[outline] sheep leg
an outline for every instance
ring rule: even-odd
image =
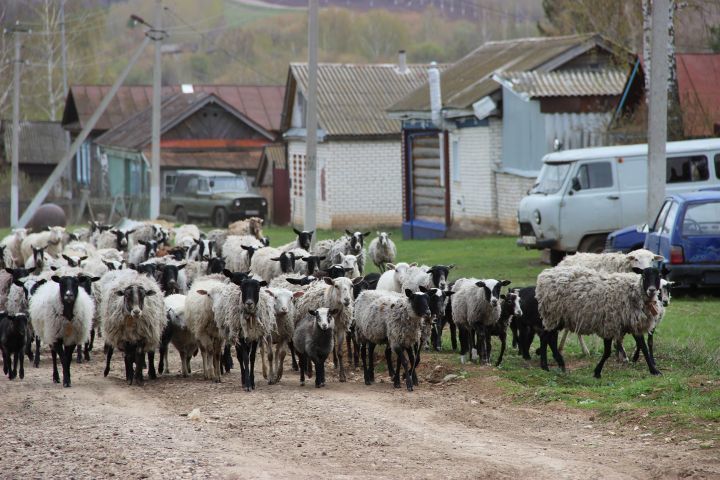
[[[300,380],[301,387],[305,385],[305,376],[306,364],[307,360],[304,354],[300,353],[298,354],[299,358],[299,362]]]
[[[464,327],[459,327],[460,352],[460,360],[461,364],[465,364],[467,360],[466,356],[470,348],[470,343],[469,334],[470,332]]]
[[[183,378],[187,378],[188,374],[187,367],[187,357],[185,353],[186,352],[179,352],[181,361],[181,371]]]
[[[457,350],[457,338],[456,325],[452,319],[449,319],[447,322],[450,328],[451,338],[451,342],[452,350],[455,351]]]
[[[255,389],[254,374],[254,370],[256,358],[256,354],[258,343],[257,341],[253,341],[251,344],[250,356],[249,373],[250,385],[253,390]]]
[[[230,370],[234,367],[230,344],[226,344],[226,345],[223,351],[223,360],[222,362],[224,367],[225,373],[229,373]]]
[[[245,375],[244,360],[243,362],[244,356],[244,351],[241,343],[238,341],[235,343],[236,355],[240,364],[241,374],[241,384],[245,387]]]
[[[203,376],[205,380],[209,380],[209,372],[208,357],[207,352],[205,348],[201,348],[201,354],[203,366]]]
[[[587,347],[583,338],[579,333],[578,336],[578,341],[580,346],[583,353],[583,355],[588,356],[590,355],[589,349]]]
[[[35,368],[39,368],[40,354],[40,338],[36,334],[35,339],[35,346],[34,365]]]
[[[559,351],[563,351],[566,340],[569,333],[569,330],[565,329],[563,332],[562,336],[560,339],[559,347]]]
[[[316,375],[315,384],[316,388],[320,388],[325,386],[325,359],[321,358],[316,362]]]
[[[485,352],[486,356],[485,361],[486,364],[490,364],[491,354],[492,345],[491,342],[491,337],[490,333],[486,330],[485,331],[484,340],[485,348]]]
[[[661,375],[661,372],[657,368],[655,364],[654,358],[650,355],[648,347],[642,334],[638,335],[634,335],[636,342],[640,347],[646,360],[649,370],[652,375]]]
[[[77,345],[77,349],[76,362],[80,364],[83,362],[82,353],[82,345]]]
[[[416,369],[419,364],[420,360],[420,353],[422,349],[421,345],[419,343],[413,346],[414,352],[414,361],[411,361],[411,370],[413,385],[416,386],[420,383],[419,382],[416,372]]]
[[[374,362],[375,360],[374,355],[374,351],[376,346],[373,342],[368,342],[368,347],[369,367],[368,377],[371,385],[375,380],[374,373]]]
[[[94,342],[96,331],[95,333],[95,328],[91,328],[90,332],[90,336],[89,347],[91,351],[93,350],[94,346]]]
[[[148,377],[153,380],[157,379],[157,376],[155,368],[154,360],[155,352],[151,350],[147,352],[148,368]],[[162,360],[162,356],[161,354],[161,358]]]
[[[391,378],[395,376],[395,371],[392,360],[392,352],[390,346],[386,346],[385,352],[386,362],[388,370],[388,374]]]
[[[648,347],[650,356],[653,360],[655,363],[653,346],[654,340],[654,330],[653,330],[649,332],[648,333],[647,343]]]
[[[107,346],[106,357],[106,366],[103,373],[103,374],[105,378],[109,374],[110,368],[110,363],[113,353],[113,347]]]
[[[18,356],[17,352],[14,352],[10,355],[8,355],[8,363],[10,363],[11,357],[12,355],[12,367],[10,372],[9,379],[11,380],[17,377],[18,360]]]
[[[145,353],[141,348],[137,348],[135,352],[135,362],[134,383],[139,386],[141,386],[144,384],[143,371],[143,365],[145,357]],[[148,357],[150,357],[150,352],[148,352]],[[154,365],[152,368],[154,375]],[[132,356],[131,361],[132,363]]]
[[[558,332],[559,331],[555,330],[547,333],[547,343],[550,347],[553,355],[553,357],[562,371],[565,372],[565,364],[564,359],[558,348]],[[546,362],[547,365],[547,359]]]
[[[615,346],[618,364],[619,363],[624,363],[628,362],[628,358],[625,350],[623,345],[623,341],[624,340],[620,339],[615,341]]]
[[[275,376],[275,370],[274,359],[275,361],[272,345],[272,341],[269,337],[265,337],[261,339],[261,346],[263,345],[267,347],[267,357],[270,377],[267,384],[274,384],[278,382]]]
[[[367,366],[367,344],[363,343],[360,347],[361,349],[361,353],[360,351],[364,378],[365,385],[369,385],[373,382],[370,382],[368,369]]]
[[[268,375],[266,361],[266,353],[265,346],[264,342],[260,342],[260,352],[262,367],[262,374],[264,379],[268,380]],[[271,384],[270,380],[268,384]]]
[[[611,355],[612,349],[612,338],[607,339],[603,339],[604,343],[604,348],[603,355],[600,361],[596,367],[594,371],[594,377],[600,380],[601,376],[601,372],[606,361]]]
[[[402,348],[398,347],[396,351],[397,360],[396,367],[393,377],[393,384],[394,388],[400,388],[400,369],[404,359],[404,357],[402,354]]]
[[[3,373],[8,376],[10,369],[10,362],[8,358],[8,354],[1,348],[0,349],[0,353],[2,354],[3,364]]]
[[[60,383],[59,373],[58,372],[57,363],[58,349],[62,349],[62,345],[60,341],[51,346],[51,352],[53,364],[53,383]],[[62,350],[59,351],[62,353]]]
[[[501,342],[500,353],[497,361],[495,365],[497,367],[499,367],[502,362],[506,347],[506,340],[507,336],[506,332],[501,332],[499,336],[499,338]]]
[[[212,357],[213,359],[213,379],[215,383],[221,383],[220,371],[221,367],[222,357],[224,353],[224,348],[213,349]]]
[[[345,338],[345,333],[344,329],[338,329],[337,334],[337,354],[339,366],[339,382],[346,382],[346,375],[344,370],[343,355],[343,346]]]
[[[86,362],[90,360],[90,351],[91,349],[90,342],[86,342],[84,345],[84,352],[83,350],[84,361],[86,361]]]
[[[16,356],[15,360],[17,364],[18,356],[19,354],[19,360],[20,364],[19,371],[19,377],[21,380],[24,379],[24,353],[22,349],[18,352],[16,352]]]
[[[71,345],[67,346],[64,346],[64,351],[65,357],[63,367],[63,387],[67,388],[71,387],[71,383],[70,368],[72,362],[73,354],[75,351],[75,345]]]
[[[546,370],[544,371],[549,371],[548,363],[547,358],[547,350],[549,334],[550,332],[543,331],[540,335],[540,345],[539,349],[540,359],[540,363],[541,369]]]
[[[284,359],[287,354],[286,342],[282,342],[277,344],[276,349],[276,354],[277,358],[276,367],[277,370],[275,375],[276,383],[279,383],[282,377],[284,368]]]
[[[165,369],[166,369],[165,355],[167,352],[168,347],[163,345],[161,341],[161,343],[159,349],[159,355],[158,372],[159,374],[163,374]]]
[[[288,345],[289,345],[289,349],[291,354],[291,359],[292,367],[293,371],[298,371],[299,367],[296,358],[296,353],[293,342],[291,340]]]
[[[438,320],[431,330],[431,335],[430,340],[432,348],[436,351],[441,351],[441,343],[442,331],[444,324],[443,320]]]
[[[26,341],[25,350],[25,354],[27,355],[28,359],[32,361],[34,358],[34,353],[32,349],[32,344],[34,336],[28,336]]]
[[[250,392],[251,387],[249,367],[249,359],[250,349],[248,345],[245,340],[239,341],[239,346],[241,353],[241,358],[239,358],[241,365],[241,377],[245,391]]]
[[[512,336],[512,340],[511,347],[514,348],[518,348],[519,350],[519,334],[517,325],[514,322],[514,318],[513,316],[513,321],[511,321],[510,326],[510,328]]]

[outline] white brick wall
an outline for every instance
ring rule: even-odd
[[[497,172],[498,210],[498,221],[500,230],[503,234],[514,235],[519,234],[517,219],[517,209],[521,200],[532,186],[536,179],[501,172]]]
[[[399,226],[402,220],[402,199],[401,148],[399,139],[392,141],[360,141],[356,142],[330,141],[318,145],[318,169],[317,188],[318,200],[317,223],[319,228],[338,228],[382,225]],[[302,224],[304,201],[304,196],[295,195],[295,189],[291,187],[291,197],[292,221],[296,224]],[[305,155],[305,144],[301,142],[289,142],[288,149],[292,179],[292,159],[294,154]],[[322,188],[320,178],[324,168],[325,175],[325,200],[321,200]]]

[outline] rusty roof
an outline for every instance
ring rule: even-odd
[[[264,135],[268,140],[272,140],[273,135],[225,102],[215,94],[201,91],[187,94],[183,93],[173,94],[161,100],[161,134],[165,133],[183,120],[209,103],[218,104],[247,124]],[[148,107],[133,115],[98,137],[95,141],[98,145],[117,147],[130,150],[140,150],[151,142],[152,106]]]
[[[21,121],[19,133],[19,164],[28,164],[55,165],[61,160],[67,149],[66,140],[66,133],[59,122],[39,121]],[[7,164],[10,163],[12,155],[12,122],[8,120],[3,120],[0,125],[4,131],[4,139]]]
[[[605,69],[603,70],[569,70],[546,72],[535,71],[505,72],[497,74],[500,83],[512,89],[514,92],[529,98],[548,97],[589,96],[614,96],[622,94],[628,75],[627,71],[616,69]]]
[[[327,63],[318,65],[318,119],[320,128],[324,129],[329,136],[366,136],[399,134],[401,130],[401,122],[387,118],[385,109],[427,81],[427,65],[408,64],[406,73],[399,73],[397,65],[391,64],[337,64]],[[308,66],[303,63],[292,63],[289,70],[288,87],[283,115],[283,130],[289,129],[293,105],[293,95],[296,86],[306,97],[308,81]]]
[[[720,54],[676,54],[678,88],[682,114],[684,132],[687,137],[715,136],[715,125],[720,125],[720,85],[717,80],[720,76]]]
[[[213,93],[267,130],[278,131],[282,112],[284,93],[284,86],[207,85],[193,85],[194,92]],[[94,128],[97,131],[106,131],[114,127],[126,119],[151,105],[152,97],[152,85],[136,85],[134,86],[122,86],[114,97]],[[106,85],[75,85],[70,87],[63,115],[62,124],[66,129],[79,130],[83,128],[111,87]],[[181,85],[162,86],[162,97],[182,92]]]
[[[510,71],[550,70],[558,66],[552,64],[558,59],[570,55],[570,60],[575,52],[579,55],[597,46],[608,49],[608,44],[597,33],[556,37],[539,37],[487,42],[451,66],[441,73],[442,107],[463,110],[470,109],[473,103],[499,90],[500,86],[492,77],[494,73]],[[428,87],[424,84],[388,108],[389,112],[425,112],[430,110]]]
[[[256,170],[262,153],[261,149],[250,149],[239,151],[177,151],[161,150],[161,166],[165,168],[190,169],[227,170],[233,171],[248,170]],[[145,153],[146,158],[150,158],[151,153],[148,149]]]

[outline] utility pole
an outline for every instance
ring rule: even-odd
[[[14,55],[13,92],[13,120],[12,143],[11,176],[11,200],[10,221],[11,227],[17,227],[19,214],[19,150],[20,116],[20,90],[21,46],[21,34],[30,31],[17,24],[8,31],[13,31],[14,37],[14,46],[15,50]]]
[[[668,38],[668,0],[653,0],[652,9],[650,68],[648,136],[648,172],[647,195],[647,211],[646,216],[648,224],[652,223],[656,214],[662,203],[665,195],[666,171],[666,157],[668,94],[667,86],[669,71],[667,50]]]
[[[317,173],[317,86],[318,66],[317,62],[318,24],[318,0],[309,0],[308,21],[308,91],[306,125],[306,155],[304,221],[304,231],[316,231]]]
[[[63,91],[64,97],[67,97],[68,92],[67,75],[67,50],[65,30],[65,6],[66,0],[61,0],[59,18],[60,22],[61,36],[61,53],[62,71]]]
[[[162,4],[161,0],[155,0],[155,12],[154,25],[149,34],[155,43],[154,48],[153,92],[152,105],[152,132],[150,190],[150,219],[157,219],[160,213],[160,140],[161,118],[161,76],[162,78],[161,51],[162,41],[164,34],[162,31]]]

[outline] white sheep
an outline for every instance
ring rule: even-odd
[[[573,255],[567,256],[558,264],[558,267],[569,267],[578,266],[609,273],[631,273],[635,267],[642,269],[651,267],[655,262],[664,261],[664,257],[643,248],[632,251],[626,254],[620,252],[604,253],[584,253],[580,252]],[[618,359],[622,361],[627,360],[621,341],[617,343],[618,353]],[[588,356],[590,353],[582,337],[578,334],[578,341],[584,355]],[[562,351],[569,332],[565,330],[560,340],[558,350]]]
[[[5,267],[11,268],[15,268],[22,265],[23,259],[21,248],[22,243],[27,236],[28,230],[24,228],[17,228],[12,230],[11,234],[3,238],[2,242],[0,242],[0,246],[4,247],[3,252]]]
[[[660,373],[655,366],[653,357],[649,355],[643,335],[649,332],[656,324],[659,313],[657,298],[660,286],[660,274],[656,268],[637,269],[635,273],[607,273],[582,267],[558,267],[544,270],[538,277],[536,293],[544,329],[551,332],[563,327],[582,335],[595,334],[604,339],[604,354],[594,372],[595,378],[600,378],[603,365],[610,355],[613,340],[619,340],[626,334],[632,334],[642,349],[647,361],[650,372],[655,375]]]
[[[397,264],[386,264],[386,270],[379,278],[376,289],[379,290],[392,291],[400,293],[402,285],[405,280],[409,270],[412,267],[417,267],[416,263],[409,264],[404,262],[401,262]]]
[[[357,278],[360,276],[360,272],[358,262],[358,258],[356,255],[346,254],[340,254],[338,256],[339,261],[338,264],[342,266],[346,273],[345,276],[351,279]]]
[[[454,268],[454,264],[448,265],[437,265],[430,267],[425,265],[421,266],[410,266],[404,275],[404,279],[401,284],[401,291],[408,289],[412,291],[418,291],[419,287],[421,286],[427,289],[434,288],[439,288],[443,290],[447,289],[447,280],[449,276],[449,271]]]
[[[148,352],[149,378],[155,378],[154,365],[154,351],[159,347],[162,333],[167,322],[162,294],[159,286],[156,282],[145,275],[135,274],[118,275],[115,280],[104,285],[102,295],[101,306],[106,344],[109,346],[107,354],[105,376],[109,373],[109,367],[114,348],[123,351],[125,356],[126,379],[130,383],[143,384],[142,370],[145,363],[145,353]],[[133,362],[136,366],[133,373]]]
[[[216,254],[219,258],[223,256],[223,251],[225,243],[228,237],[228,232],[224,229],[214,229],[207,232],[207,240],[214,241]]]
[[[296,320],[305,318],[311,310],[316,310],[324,307],[337,312],[334,316],[335,322],[335,344],[337,355],[339,371],[339,380],[344,383],[346,379],[343,362],[343,348],[345,336],[351,329],[353,314],[353,281],[344,277],[333,279],[325,277],[322,282],[314,282],[297,301],[296,306]]]
[[[65,227],[48,227],[48,230],[37,233],[30,234],[21,242],[21,261],[24,262],[33,255],[32,248],[43,248],[47,254],[54,258],[59,258],[63,248],[63,240],[65,232]]]
[[[231,330],[232,325],[225,325],[221,329],[216,321],[213,306],[213,295],[217,292],[221,292],[226,284],[218,278],[200,277],[194,282],[189,290],[185,304],[185,316],[187,325],[190,332],[198,341],[203,364],[204,379],[220,382],[220,358],[223,352],[225,342],[235,337],[237,333]],[[219,294],[216,298],[220,298]]]
[[[50,281],[40,286],[29,301],[29,313],[35,333],[45,343],[50,345],[53,362],[53,381],[58,384],[60,380],[57,368],[57,355],[60,355],[63,374],[63,387],[71,387],[70,368],[75,347],[88,341],[95,307],[91,297],[80,287],[78,278],[73,276],[61,276],[53,275]]]
[[[200,240],[201,236],[201,231],[196,225],[192,224],[185,224],[176,229],[175,234],[175,246],[182,246],[190,248],[193,244],[194,246],[196,240]]]
[[[270,384],[278,383],[281,380],[283,372],[283,363],[293,339],[295,315],[295,309],[294,298],[302,295],[284,288],[269,288],[265,291],[273,297],[273,301],[275,316],[275,328],[271,333],[272,343],[275,343],[275,371],[270,371],[268,376],[265,359],[264,344],[261,344],[261,355],[263,370],[263,376],[268,379]]]
[[[179,354],[181,362],[181,371],[183,377],[187,377],[191,371],[190,364],[190,360],[199,347],[198,341],[190,331],[187,325],[185,314],[185,308],[186,296],[181,294],[173,294],[164,298],[166,315],[168,321],[166,329],[167,335]],[[165,364],[167,364],[167,359],[165,358]],[[161,350],[161,357],[163,353]]]
[[[370,258],[382,274],[385,271],[388,263],[394,263],[397,255],[397,251],[395,243],[390,239],[391,233],[377,231],[377,237],[372,240],[369,246],[368,251]]]
[[[251,236],[243,235],[245,236],[227,236],[222,251],[222,256],[225,260],[226,264],[226,268],[234,272],[250,271],[251,258],[255,251],[264,247],[261,241]]]
[[[250,263],[250,271],[259,276],[268,283],[274,278],[284,273],[289,273],[294,272],[296,259],[292,252],[283,252],[278,249],[271,247],[264,247],[255,252]]]

